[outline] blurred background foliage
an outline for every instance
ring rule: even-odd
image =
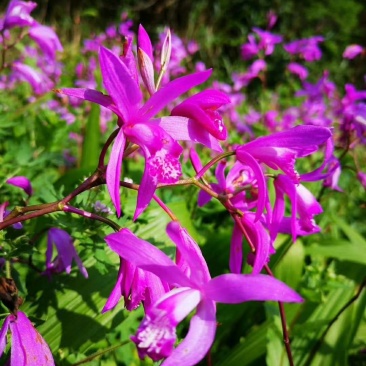
[[[140,22],[152,36],[165,24],[170,27],[182,37],[188,39],[194,38],[201,45],[200,52],[195,56],[209,67],[213,67],[222,80],[227,78],[234,69],[239,71],[243,63],[240,59],[240,45],[246,41],[246,37],[253,26],[266,28],[266,14],[272,9],[278,16],[278,21],[272,32],[283,35],[285,42],[315,35],[325,36],[325,41],[321,46],[324,55],[318,64],[313,67],[329,70],[333,76],[335,82],[343,85],[346,80],[360,86],[364,84],[364,69],[363,60],[353,60],[351,67],[342,60],[342,53],[348,44],[366,44],[366,6],[364,0],[327,0],[323,1],[307,0],[299,2],[295,0],[276,1],[268,0],[217,0],[213,1],[205,0],[190,1],[180,0],[159,0],[141,1],[129,0],[117,2],[103,2],[96,0],[62,0],[58,1],[38,0],[39,7],[34,12],[39,19],[49,24],[54,24],[60,32],[60,36],[66,41],[78,43],[84,38],[89,37],[94,33],[99,33],[112,23],[118,23],[121,12],[126,11],[134,22],[135,32]],[[282,53],[277,59],[272,56],[272,62],[275,67],[284,69]],[[273,80],[273,84],[281,80]]]

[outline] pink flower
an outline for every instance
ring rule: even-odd
[[[110,248],[125,259],[141,269],[153,273],[176,288],[164,295],[148,309],[136,335],[131,338],[136,343],[140,358],[147,356],[156,361],[166,358],[162,365],[167,366],[188,366],[197,364],[206,355],[214,340],[216,329],[216,302],[232,304],[248,301],[261,301],[266,300],[292,302],[302,302],[299,295],[277,279],[264,275],[225,274],[212,279],[209,273],[207,265],[198,246],[183,228],[176,222],[171,222],[167,228],[168,235],[175,243],[189,270],[184,271],[178,266],[165,254],[149,243],[138,238],[128,229],[122,229],[120,232],[108,235],[105,239]],[[190,328],[184,340],[174,350],[174,345],[176,341],[176,326],[196,308],[196,314],[190,319]]]
[[[47,344],[23,312],[18,311],[16,316],[12,314],[7,316],[0,331],[0,358],[3,353],[6,345],[8,328],[10,328],[12,339],[12,343],[10,361],[10,366],[55,366],[52,354]]]
[[[63,51],[63,48],[57,35],[52,28],[38,24],[34,26],[29,30],[29,35],[39,46],[42,51],[50,60],[54,61],[55,59],[56,51]]]
[[[343,58],[352,59],[359,55],[360,54],[364,51],[364,48],[361,46],[356,44],[352,44],[352,45],[347,46],[342,56]]]
[[[136,64],[131,49],[131,45],[127,44],[124,57],[120,58],[108,49],[101,47],[99,54],[100,62],[104,85],[108,92],[109,96],[103,94],[95,90],[87,89],[61,89],[61,93],[97,103],[111,110],[119,117],[118,122],[119,130],[114,142],[106,172],[106,180],[109,193],[119,216],[121,211],[119,187],[123,154],[127,140],[139,146],[145,158],[145,169],[140,186],[134,220],[142,213],[151,200],[158,183],[173,183],[181,177],[181,166],[179,160],[183,148],[176,141],[185,140],[199,142],[217,150],[221,150],[216,137],[224,133],[224,126],[219,123],[215,124],[218,120],[215,108],[222,105],[223,94],[215,91],[205,92],[203,102],[194,96],[188,99],[195,110],[189,114],[182,103],[180,107],[184,116],[175,116],[163,117],[153,120],[154,116],[160,112],[171,102],[192,88],[206,81],[211,74],[211,70],[188,75],[175,79],[156,91],[151,80],[151,71],[147,70],[142,78],[152,96],[142,105],[142,94],[139,83]],[[141,27],[139,33],[140,70],[149,67],[151,52],[150,45],[147,34]],[[201,125],[191,119],[203,115],[208,116],[204,122],[200,121]]]
[[[9,29],[15,27],[22,27],[31,26],[37,23],[30,15],[30,14],[34,9],[37,5],[35,2],[27,1],[11,0],[6,11],[3,21],[3,27],[0,23],[0,30],[5,29]]]
[[[88,278],[88,274],[86,269],[82,263],[80,258],[77,253],[73,244],[71,236],[65,231],[61,229],[57,228],[51,228],[48,232],[47,244],[46,259],[46,271],[43,273],[49,275],[53,273],[58,273],[65,272],[69,274],[71,271],[71,266],[73,258],[75,260],[78,266],[80,271],[85,278]],[[58,254],[52,261],[53,245],[55,244]]]
[[[33,192],[32,186],[31,183],[26,177],[22,176],[15,176],[11,178],[9,178],[6,182],[6,183],[20,188],[24,190],[25,193],[29,196],[31,196]]]

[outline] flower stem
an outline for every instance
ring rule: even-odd
[[[219,155],[214,158],[208,163],[196,174],[195,179],[200,180],[202,177],[206,172],[209,169],[215,164],[219,161],[228,157],[236,154],[235,150],[230,152],[227,152]]]
[[[92,213],[88,212],[84,210],[81,210],[72,206],[66,205],[63,206],[63,211],[66,212],[73,213],[84,217],[90,219],[99,221],[104,223],[111,227],[111,228],[117,232],[122,228],[117,224],[111,220],[105,217]]]
[[[291,348],[289,336],[287,328],[287,325],[285,311],[283,302],[278,301],[278,303],[281,321],[282,330],[283,336],[283,342],[284,342],[287,355],[290,366],[294,366],[294,363]],[[264,267],[266,271],[270,276],[274,277],[274,276],[267,264]]]

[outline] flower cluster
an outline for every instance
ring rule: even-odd
[[[29,83],[35,95],[41,95],[51,90],[61,75],[61,66],[56,59],[56,52],[64,51],[56,33],[51,27],[42,25],[35,20],[30,14],[34,10],[37,5],[35,2],[27,1],[11,0],[3,17],[0,21],[0,38],[4,53],[12,48],[24,38],[27,36],[38,46],[27,46],[18,59],[6,61],[4,56],[0,69],[8,68],[10,70],[8,75],[2,75],[0,81],[0,88],[12,88],[17,81]],[[12,30],[15,28],[22,30],[17,37],[12,36]],[[36,68],[27,63],[26,60],[37,60]]]
[[[104,33],[85,41],[82,53],[89,55],[89,65],[77,64],[75,88],[60,87],[56,92],[75,107],[80,107],[83,100],[102,106],[102,131],[111,131],[106,126],[107,121],[115,121],[114,130],[105,140],[95,172],[64,198],[52,203],[27,206],[34,192],[31,182],[24,176],[11,176],[5,183],[23,190],[25,207],[7,211],[8,202],[0,203],[0,227],[24,228],[20,222],[55,212],[70,213],[108,225],[114,232],[104,233],[106,245],[119,257],[119,269],[116,282],[103,308],[103,313],[114,309],[121,300],[127,310],[132,311],[142,304],[145,312],[143,320],[131,339],[136,345],[140,359],[149,357],[154,361],[164,360],[162,365],[194,365],[201,361],[209,351],[215,339],[217,324],[217,303],[236,304],[249,301],[278,301],[300,303],[304,298],[272,275],[269,265],[276,248],[275,241],[279,233],[289,234],[294,242],[301,236],[313,235],[321,230],[315,220],[324,210],[309,188],[311,182],[320,181],[324,186],[339,190],[338,181],[342,166],[335,154],[335,144],[339,143],[349,149],[365,142],[366,91],[359,91],[351,84],[346,84],[344,97],[340,97],[326,71],[316,83],[308,82],[308,69],[300,62],[315,62],[322,57],[320,45],[325,38],[316,36],[282,44],[288,56],[287,70],[297,78],[301,86],[294,95],[302,100],[301,105],[283,111],[273,95],[273,109],[259,112],[250,106],[244,118],[237,110],[245,98],[242,91],[258,78],[265,85],[268,59],[285,38],[271,32],[278,17],[270,12],[266,29],[254,28],[241,50],[243,61],[252,61],[245,73],[232,74],[233,85],[216,82],[213,89],[196,90],[212,76],[212,70],[198,64],[195,72],[189,74],[182,62],[198,50],[197,43],[184,41],[166,29],[155,48],[143,25],[139,26],[135,47],[131,21],[123,13],[121,25],[109,27]],[[178,185],[191,185],[199,188],[197,206],[204,207],[214,198],[223,206],[230,220],[231,241],[227,246],[227,271],[212,278],[208,266],[199,246],[170,209],[156,193],[156,189]],[[50,75],[58,75],[56,52],[63,50],[58,38],[51,28],[39,24],[31,16],[35,3],[12,0],[0,24],[0,35],[5,46],[14,27],[27,28],[28,34],[42,52],[28,47],[26,53],[33,56],[45,73],[41,75],[20,59],[11,63],[12,74],[3,79],[3,83],[21,79],[29,82],[37,96],[53,86]],[[54,365],[50,349],[24,313],[18,309],[21,304],[13,279],[3,277],[0,284],[5,295],[1,299],[10,312],[0,331],[0,356],[4,353],[9,329],[11,334],[10,365]],[[125,226],[124,207],[120,186],[138,190],[133,220],[138,220],[153,199],[172,219],[166,227],[166,233],[175,252],[171,257],[149,242],[138,237]],[[44,227],[41,236],[47,234],[45,269],[37,271],[49,277],[64,272],[69,274],[74,260],[84,278],[88,278],[88,273],[77,252],[72,238],[68,231],[49,225]],[[114,211],[99,201],[92,203],[93,213],[69,205],[69,201],[82,193],[102,184],[106,185]],[[140,181],[132,182],[123,173],[124,163],[132,156],[142,158],[144,167]],[[188,316],[190,324],[187,336],[179,343],[177,326]],[[58,111],[69,124],[73,123],[73,116],[55,100],[49,107]],[[344,53],[344,58],[351,59],[364,53],[362,46],[352,45]],[[271,134],[255,138],[254,128],[261,123]],[[11,260],[4,253],[1,264],[10,272]],[[99,66],[103,84],[99,87],[94,74]],[[312,168],[298,164],[311,157]],[[358,170],[358,178],[365,185],[365,173]],[[235,145],[231,140],[231,132],[239,133]],[[202,159],[196,144],[208,153]],[[119,224],[105,216],[115,213]],[[249,245],[249,254],[245,255],[244,242]],[[194,171],[194,177],[187,177],[187,171]],[[208,155],[211,159],[205,164],[201,163]],[[340,123],[333,129],[334,119]],[[213,175],[209,170],[216,165]]]

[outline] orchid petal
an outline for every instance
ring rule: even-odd
[[[6,183],[20,188],[23,189],[28,196],[31,196],[33,191],[32,188],[31,182],[26,177],[22,176],[14,176],[6,181]]]
[[[116,283],[101,312],[104,313],[108,311],[113,309],[118,303],[120,299],[122,296],[122,289],[123,273],[123,269],[121,264],[120,266]]]
[[[106,179],[107,187],[113,203],[116,209],[117,215],[119,217],[121,213],[120,194],[120,183],[121,171],[124,149],[126,140],[122,127],[118,133],[114,142],[109,160],[106,171]]]
[[[235,223],[233,229],[231,242],[230,249],[230,256],[229,267],[231,272],[234,273],[238,274],[242,272],[243,252],[243,234],[239,226]]]
[[[11,316],[7,316],[5,320],[0,331],[0,357],[1,357],[3,353],[6,346],[7,338],[7,333]]]
[[[188,233],[178,222],[173,221],[168,224],[166,229],[167,233],[170,238],[176,245],[185,260],[188,264],[191,271],[194,275],[193,281],[194,281],[198,284],[207,282],[211,278],[206,262],[198,245]]]
[[[166,106],[175,99],[181,95],[185,93],[192,88],[204,82],[211,76],[212,70],[208,70],[206,71],[200,72],[184,76],[176,79],[170,82],[160,89],[154,94],[150,98],[140,110],[140,115],[145,119],[149,119],[158,113]]]
[[[172,353],[162,364],[162,366],[191,366],[195,365],[204,358],[213,343],[216,331],[216,310],[214,302],[209,300],[203,299],[199,305],[196,314],[192,317],[188,334],[185,338]]]
[[[148,56],[142,49],[138,49],[138,57],[140,73],[143,81],[150,95],[154,95],[156,88],[155,89],[154,75],[154,67],[152,62]]]
[[[227,131],[220,115],[216,110],[223,105],[230,103],[230,99],[223,92],[215,90],[205,90],[186,99],[172,110],[171,114],[174,116],[181,116],[191,118],[216,138],[220,140],[225,140],[227,137]]]
[[[99,54],[100,64],[104,85],[123,117],[124,122],[130,121],[136,114],[138,105],[142,98],[142,94],[138,85],[131,75],[129,70],[123,62],[111,51],[101,46]]]
[[[63,88],[61,89],[55,89],[56,92],[62,94],[69,96],[74,97],[92,102],[100,105],[104,107],[109,109],[122,118],[124,116],[121,114],[110,96],[106,95],[101,92],[92,89],[78,88]]]
[[[10,327],[12,335],[12,346],[11,359],[10,361],[11,365],[26,365],[31,363],[34,366],[54,366],[53,358],[50,349],[45,341],[22,311],[18,311],[16,320],[10,322]]]
[[[254,262],[249,264],[253,264],[253,269],[252,273],[256,274],[260,273],[266,263],[268,262],[269,258],[270,251],[270,240],[269,236],[267,232],[262,225],[261,221],[255,221],[252,213],[246,213],[242,219],[243,224],[253,245],[254,245],[256,250],[254,254],[250,252],[248,256],[248,261],[253,262],[249,259],[254,255]]]
[[[149,36],[144,27],[140,24],[138,30],[138,47],[142,49],[150,59],[152,62],[153,60],[153,49],[151,41]]]
[[[108,235],[105,239],[110,248],[114,251],[121,257],[142,269],[153,273],[165,281],[171,284],[179,284],[180,286],[195,287],[192,282],[183,274],[172,260],[164,253],[149,243],[137,237],[128,229],[122,229],[121,231]]]
[[[156,177],[152,176],[146,164],[138,193],[137,202],[135,212],[133,218],[134,222],[140,216],[147,207],[152,199],[156,189],[158,182]]]
[[[205,291],[207,298],[217,302],[234,304],[246,301],[270,301],[293,302],[301,302],[304,300],[297,293],[285,284],[273,277],[267,275],[257,274],[242,275],[240,274],[225,274],[220,276],[216,277],[206,284]]]
[[[169,117],[163,117],[159,119],[152,120],[151,123],[157,124],[165,130],[173,139],[181,141],[191,141],[196,143],[200,143],[214,151],[221,152],[223,151],[217,139],[204,129],[198,124],[194,121],[185,117],[173,116]]]

